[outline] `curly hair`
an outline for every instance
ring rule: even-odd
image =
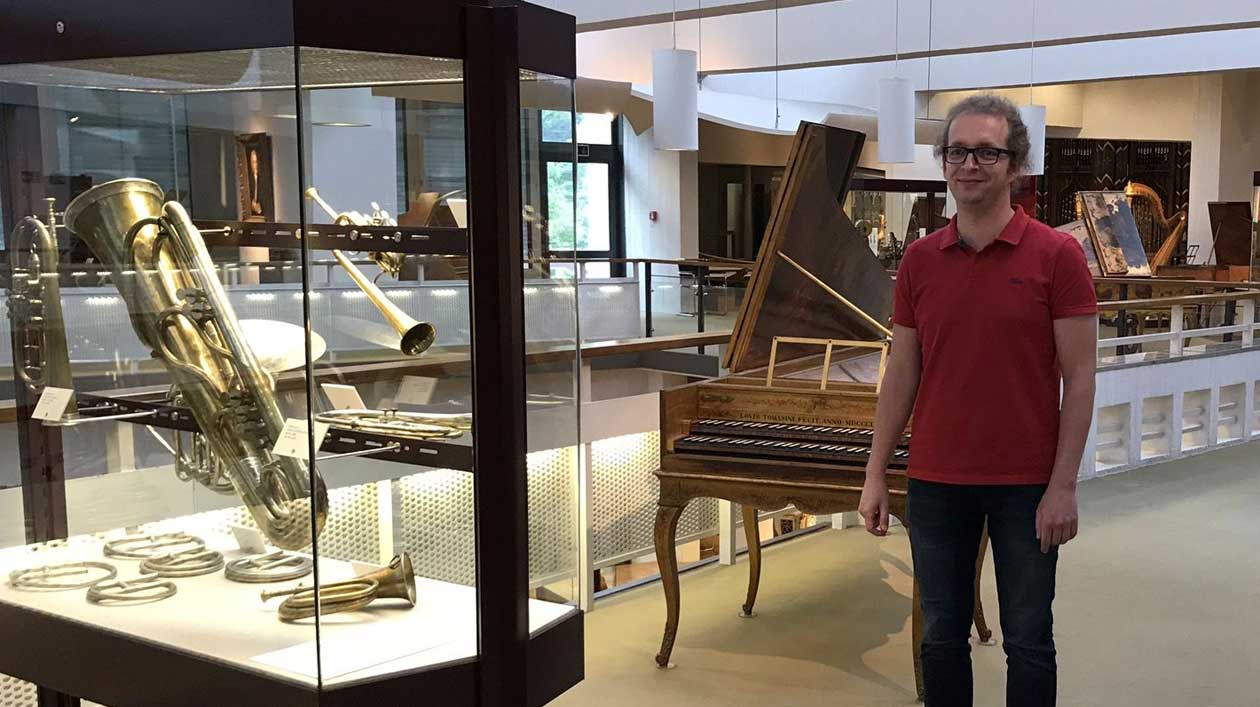
[[[1006,148],[1013,152],[1010,165],[1012,171],[1023,171],[1028,169],[1031,146],[1027,128],[1016,106],[1010,100],[995,94],[983,93],[970,96],[953,106],[945,117],[943,129],[934,146],[935,156],[940,160],[948,143],[950,129],[954,120],[961,115],[968,114],[990,115],[1003,118],[1007,121],[1008,131]]]

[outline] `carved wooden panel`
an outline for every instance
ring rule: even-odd
[[[1068,138],[1047,138],[1045,175],[1037,178],[1037,209],[1039,218],[1052,226],[1061,226],[1081,217],[1076,213],[1075,194],[1079,191],[1120,191],[1130,180],[1148,185],[1158,194],[1167,216],[1189,207],[1190,142],[1107,140]],[[1155,252],[1166,236],[1146,203],[1136,202],[1132,210],[1146,252]],[[1184,243],[1178,256],[1184,257]]]

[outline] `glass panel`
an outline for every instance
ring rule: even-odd
[[[577,165],[578,182],[576,191],[572,182],[573,164],[559,162],[547,162],[547,197],[549,224],[549,246],[554,251],[572,250],[591,251],[607,251],[610,246],[609,165],[601,163],[581,163]]]
[[[940,215],[944,205],[944,184],[941,182],[941,193],[884,192],[853,189],[846,196],[844,208],[859,236],[866,239],[872,251],[887,268],[895,270],[906,247],[915,240],[943,226],[948,221]]]
[[[330,607],[320,619],[322,681],[327,688],[399,670],[415,670],[470,657],[475,651],[476,615],[475,529],[471,453],[471,342],[466,183],[462,66],[458,61],[300,48],[303,78],[337,69],[338,86],[315,82],[301,87],[306,228],[327,238],[305,238],[290,256],[308,262],[298,296],[306,296],[313,350],[321,336],[328,352],[313,362],[313,415],[332,426],[316,469],[329,481],[330,515],[317,549],[321,582],[344,581],[369,571],[381,585],[369,608],[355,614],[338,614]],[[370,640],[354,616],[377,616]],[[337,457],[376,448],[383,453]]]
[[[577,130],[577,139],[578,143],[607,145],[612,144],[612,130],[616,115],[610,114],[578,113],[576,122]]]
[[[578,113],[576,119],[576,130],[579,143],[607,145],[612,144],[613,126],[616,116],[608,113]],[[541,119],[541,134],[544,142],[571,142],[573,133],[573,115],[567,111],[543,109]]]
[[[3,320],[3,363],[20,371],[0,394],[17,408],[17,422],[4,425],[3,436],[21,451],[4,457],[0,485],[0,573],[74,561],[106,562],[120,581],[140,580],[142,564],[163,573],[159,555],[182,551],[208,577],[161,578],[132,596],[155,598],[141,609],[108,609],[84,599],[87,589],[34,593],[5,583],[0,600],[196,654],[315,685],[320,680],[311,622],[284,624],[258,596],[258,586],[228,580],[223,564],[282,547],[310,567],[312,508],[323,506],[321,481],[310,476],[304,439],[289,457],[273,451],[287,420],[307,418],[304,341],[299,264],[268,258],[265,238],[293,240],[294,228],[248,232],[269,222],[295,223],[300,213],[292,49],[269,49],[0,67],[0,139],[10,177],[1,214],[10,254],[7,302],[15,317]],[[56,508],[59,483],[30,489],[29,509],[15,501],[13,484],[64,473],[64,510]],[[31,418],[35,401],[53,399],[58,388],[73,391],[73,401],[48,424]],[[62,515],[66,525],[9,524],[25,510],[34,518]],[[142,535],[182,533],[169,544],[146,548]],[[108,584],[97,584],[91,598],[117,603]]]
[[[583,273],[585,278],[593,279],[597,279],[601,278],[606,279],[611,277],[611,264],[607,262],[593,262],[584,264]]]
[[[548,243],[548,259],[528,272],[525,284],[527,359],[526,372],[527,454],[529,531],[530,623],[532,632],[571,612],[579,599],[581,579],[578,569],[578,480],[581,445],[576,431],[579,411],[578,375],[578,300],[586,291],[574,279],[577,270],[575,244],[582,242],[582,228],[575,229],[574,155],[571,150],[567,161],[545,161],[541,158],[538,137],[548,140],[557,135],[572,135],[573,86],[571,80],[523,73],[521,79],[522,200],[530,244]],[[533,357],[540,351],[572,353],[568,356]],[[530,312],[546,310],[546,317],[530,317]],[[546,219],[531,219],[529,215],[546,213]]]

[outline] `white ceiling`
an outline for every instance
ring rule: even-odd
[[[699,51],[701,71],[711,75],[704,86],[735,94],[769,98],[777,95],[798,101],[874,108],[876,78],[897,74],[911,79],[919,91],[932,91],[1071,82],[1256,68],[1260,63],[1260,0],[933,0],[782,0],[776,19],[773,2],[638,0],[537,0],[577,16],[579,75],[649,85],[652,49],[676,46]],[[684,19],[673,25],[668,20],[675,7]],[[893,55],[910,55],[894,64]]]

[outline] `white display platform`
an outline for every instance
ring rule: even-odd
[[[296,581],[271,584],[245,584],[228,581],[221,571],[200,577],[173,579],[179,590],[175,596],[159,602],[129,606],[98,606],[86,601],[86,589],[51,592],[20,591],[7,584],[10,571],[41,565],[90,560],[115,565],[120,579],[137,578],[139,561],[104,557],[102,538],[81,536],[69,539],[66,546],[35,551],[26,546],[0,550],[0,602],[64,618],[110,633],[119,634],[232,665],[276,679],[313,687],[320,683],[316,660],[314,618],[290,625],[280,621],[275,610],[283,598],[261,602],[261,591],[295,587]],[[476,590],[471,587],[417,577],[417,605],[408,609],[404,600],[381,599],[365,611],[327,615],[320,622],[320,656],[323,688],[342,687],[471,660],[476,656]],[[573,606],[529,600],[529,615],[531,636],[578,611]],[[320,583],[349,579],[359,573],[350,563],[325,558],[320,560]],[[205,538],[210,546],[224,552],[227,562],[244,555],[229,538]],[[311,575],[298,581],[310,586]]]

